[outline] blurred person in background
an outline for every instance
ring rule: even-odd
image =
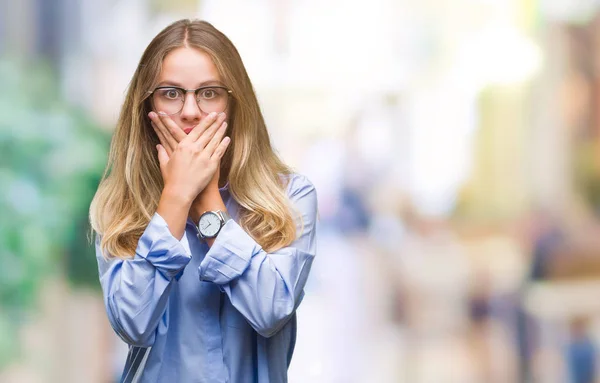
[[[566,357],[570,376],[573,383],[592,383],[596,382],[597,358],[596,347],[590,334],[589,317],[580,317],[572,320],[570,324],[571,340],[567,346]]]
[[[206,21],[179,20],[162,30],[147,47],[133,76],[112,141],[107,169],[90,209],[91,224],[96,234],[96,253],[108,319],[116,333],[131,346],[121,381],[158,382],[285,382],[296,339],[296,310],[304,295],[304,288],[314,256],[317,203],[315,188],[307,178],[294,172],[275,154],[251,83],[238,52],[229,39]]]

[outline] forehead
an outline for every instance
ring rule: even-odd
[[[172,85],[180,85],[185,87],[192,88],[209,81],[222,81],[219,73],[210,56],[206,53],[198,49],[186,47],[182,47],[169,52],[163,61],[161,70],[158,81],[172,83]]]

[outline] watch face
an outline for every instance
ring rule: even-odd
[[[207,212],[200,217],[199,224],[199,229],[201,234],[205,237],[214,237],[219,231],[221,227],[221,221],[217,214],[211,212]]]

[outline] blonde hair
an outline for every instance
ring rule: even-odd
[[[101,235],[101,248],[112,257],[125,259],[133,256],[139,240],[156,209],[163,189],[163,183],[155,147],[159,142],[147,116],[150,110],[146,92],[156,84],[164,59],[169,52],[180,47],[192,47],[203,51],[211,57],[225,84],[232,92],[233,100],[229,110],[229,123],[227,135],[231,137],[231,143],[221,162],[221,180],[228,180],[230,194],[240,206],[238,223],[268,252],[289,245],[296,237],[296,227],[286,192],[286,181],[291,171],[279,158],[273,150],[260,108],[250,80],[237,50],[227,37],[207,22],[198,20],[180,20],[163,29],[150,43],[143,54],[129,86],[111,143],[108,162],[102,179],[90,207],[90,219],[92,230]]]

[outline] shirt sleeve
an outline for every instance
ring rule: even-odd
[[[291,245],[270,253],[263,250],[260,245],[233,220],[229,220],[222,228],[199,268],[200,280],[215,282],[227,294],[232,304],[261,336],[270,337],[279,331],[292,316],[303,298],[305,285],[316,251],[316,237],[317,197],[315,188],[305,177],[299,176],[289,182],[288,193],[293,207],[299,214],[296,220],[297,238]]]
[[[138,243],[135,255],[132,259],[125,260],[103,256],[99,236],[96,237],[96,254],[99,270],[99,275],[104,297],[104,301],[109,321],[116,333],[127,343],[134,346],[149,347],[154,343],[156,331],[165,312],[169,293],[173,283],[179,279],[185,267],[191,259],[191,255],[180,242],[170,232],[166,222],[157,212],[152,218]]]

